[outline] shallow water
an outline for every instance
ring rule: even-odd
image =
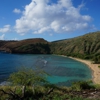
[[[52,55],[41,55],[25,54],[8,54],[0,53],[0,82],[2,82],[6,81],[9,76],[12,72],[14,72],[22,66],[25,66],[33,68],[37,67],[45,71],[49,74],[51,75],[49,76],[48,76],[47,80],[51,83],[55,84],[60,85],[70,86],[72,83],[73,82],[81,80],[87,80],[92,78],[91,70],[83,63],[79,62],[69,58],[60,56]]]

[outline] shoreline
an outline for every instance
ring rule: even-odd
[[[92,71],[92,76],[93,74],[92,79],[95,84],[100,84],[100,68],[97,66],[100,66],[100,64],[92,64],[91,61],[78,58],[70,57],[67,58],[71,58],[71,59],[79,61],[87,65]],[[67,56],[66,55],[66,57],[67,57]]]

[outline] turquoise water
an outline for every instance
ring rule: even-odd
[[[29,54],[31,55],[27,54],[28,55],[24,54],[6,54],[0,53],[0,83],[4,82],[9,76],[12,72],[14,72],[22,66],[25,66],[33,68],[37,67],[45,71],[49,74],[51,75],[49,76],[48,76],[47,80],[51,83],[55,84],[60,85],[70,86],[73,82],[81,80],[87,80],[92,78],[92,74],[90,69],[85,64],[74,60],[69,58],[60,56],[52,55],[35,55]]]

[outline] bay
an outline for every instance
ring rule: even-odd
[[[92,78],[92,72],[88,67],[86,64],[79,62],[69,58],[55,55],[45,55],[41,54],[43,55],[27,54],[14,54],[0,53],[0,83],[1,83],[6,81],[10,74],[16,71],[22,66],[24,66],[32,68],[38,67],[39,68],[42,70],[43,70],[49,74],[51,75],[47,77],[47,79],[50,83],[59,85],[62,86],[60,85],[66,86],[70,86],[73,82],[85,80],[88,80]]]

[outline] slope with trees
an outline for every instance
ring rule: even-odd
[[[89,59],[98,60],[96,61],[100,62],[100,32],[95,32],[93,33],[85,34],[85,35],[77,37],[70,39],[63,40],[57,41],[52,42],[51,45],[51,52],[54,54],[64,55],[68,56],[72,56],[81,58],[85,59]]]

